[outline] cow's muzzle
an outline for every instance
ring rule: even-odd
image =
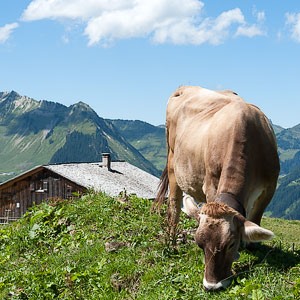
[[[215,283],[207,282],[205,278],[203,280],[203,284],[205,288],[206,291],[217,291],[222,289],[226,289],[231,283],[232,279],[225,279],[217,283]]]

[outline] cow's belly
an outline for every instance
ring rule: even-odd
[[[205,175],[205,163],[204,154],[206,150],[205,147],[207,138],[206,134],[208,131],[207,124],[202,124],[200,128],[193,129],[191,125],[187,124],[183,127],[188,129],[184,130],[177,135],[175,151],[174,152],[174,170],[177,183],[182,191],[192,196],[199,201],[205,201],[203,192],[202,188]]]

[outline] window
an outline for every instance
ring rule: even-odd
[[[72,195],[72,186],[68,185],[66,187],[66,195],[67,197],[71,197]]]
[[[43,190],[46,191],[48,190],[48,181],[45,181],[44,179],[43,184]]]

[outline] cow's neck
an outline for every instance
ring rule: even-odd
[[[216,201],[216,202],[220,202],[225,204],[227,205],[241,214],[245,217],[245,209],[243,205],[237,200],[235,198],[232,194],[226,193],[221,193],[217,196]]]

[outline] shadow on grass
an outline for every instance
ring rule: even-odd
[[[257,258],[258,256],[258,263],[262,263],[266,262],[270,267],[280,270],[286,270],[300,263],[300,250],[296,250],[292,251],[286,249],[282,249],[279,247],[273,246],[258,244],[257,248],[251,251]]]
[[[282,249],[281,247],[265,245],[261,244],[253,244],[242,251],[255,256],[251,259],[251,263],[247,262],[243,263],[237,263],[234,269],[237,277],[238,276],[244,273],[246,278],[247,274],[251,273],[251,269],[256,266],[263,265],[267,265],[269,267],[278,271],[285,271],[299,264],[300,264],[300,250],[291,251],[287,249]]]

